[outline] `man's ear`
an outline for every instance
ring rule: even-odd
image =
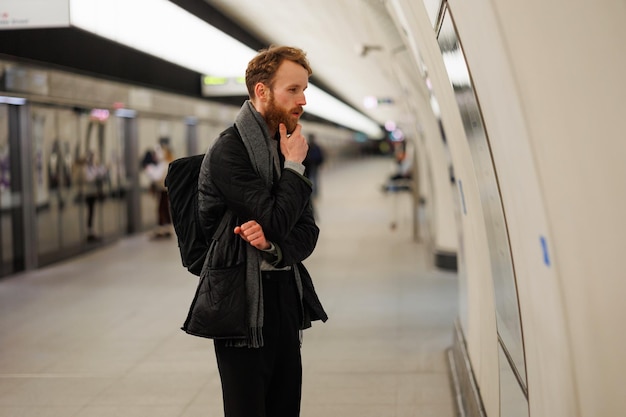
[[[255,85],[255,94],[258,99],[262,101],[266,101],[269,97],[269,88],[262,83],[260,82]]]

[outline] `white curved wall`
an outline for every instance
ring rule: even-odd
[[[558,265],[553,262],[546,266],[540,242],[542,236],[547,240],[550,250],[552,246],[552,238],[546,217],[544,203],[533,157],[523,110],[519,102],[517,83],[508,60],[508,51],[500,36],[496,36],[500,26],[489,5],[475,2],[471,11],[464,5],[453,9],[456,23],[465,51],[483,113],[501,188],[501,193],[506,216],[519,293],[527,365],[530,410],[532,415],[576,415],[575,392],[572,385],[571,360],[563,313],[562,295],[558,277]],[[475,38],[474,42],[468,32],[473,29]],[[477,10],[481,20],[472,18]]]
[[[499,387],[497,337],[493,286],[490,269],[487,239],[476,178],[471,156],[452,89],[447,76],[435,34],[425,9],[418,3],[407,0],[392,1],[392,9],[404,29],[399,32],[406,33],[417,45],[419,52],[427,65],[435,96],[439,103],[441,114],[457,179],[462,180],[465,199],[466,213],[461,218],[462,239],[459,243],[459,275],[465,278],[466,282],[462,283],[461,296],[467,298],[460,301],[460,314],[474,372],[483,393],[483,400],[490,416],[499,409],[498,389]]]
[[[531,2],[478,0],[448,1],[466,57],[483,116],[501,192],[518,289],[524,339],[531,417],[614,416],[626,413],[623,378],[626,368],[622,353],[626,338],[621,330],[626,312],[623,299],[626,291],[622,262],[626,224],[622,214],[626,205],[626,144],[623,123],[626,106],[626,3],[620,0]],[[455,171],[463,183],[467,214],[462,217],[460,276],[467,280],[467,292],[463,292],[461,318],[471,360],[488,417],[500,416],[497,343],[493,287],[485,228],[476,175],[456,106],[428,14],[423,5],[407,0],[392,0],[389,6],[428,66],[449,141]]]
[[[622,352],[626,338],[621,330],[625,314],[623,296],[626,292],[623,267],[620,261],[626,224],[619,208],[625,206],[626,144],[620,119],[624,117],[626,85],[626,57],[624,53],[626,2],[614,0],[588,2],[578,0],[548,2],[498,2],[494,9],[510,61],[512,75],[518,87],[519,103],[527,128],[529,146],[533,156],[551,238],[550,248],[563,307],[556,311],[537,301],[544,293],[545,283],[538,281],[539,267],[530,269],[528,276],[517,278],[527,289],[522,303],[523,315],[540,321],[526,331],[527,339],[534,336],[536,353],[543,356],[546,363],[562,360],[562,353],[570,349],[574,388],[549,398],[542,389],[556,383],[568,389],[568,373],[560,374],[562,380],[555,380],[552,374],[529,358],[529,366],[533,365],[539,387],[530,387],[531,415],[550,415],[613,416],[626,412],[623,379],[626,367]],[[485,55],[478,53],[469,63],[480,61]],[[564,331],[566,339],[553,337],[556,328],[559,335]],[[502,119],[494,114],[488,121]],[[526,259],[532,260],[532,253],[524,254]],[[473,40],[468,32],[468,43]]]

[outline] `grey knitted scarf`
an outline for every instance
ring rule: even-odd
[[[235,119],[235,125],[242,139],[254,168],[257,173],[265,182],[269,190],[271,190],[273,181],[273,168],[279,178],[281,170],[276,148],[273,144],[266,123],[262,117],[254,108],[248,99],[242,107]],[[244,346],[256,348],[263,346],[263,337],[262,333],[263,323],[263,305],[261,271],[261,256],[259,251],[251,245],[247,245],[247,267],[246,284],[248,319],[250,327],[249,337],[247,341],[232,341],[231,346]],[[302,284],[297,266],[293,265],[297,286],[302,298]],[[273,151],[277,153],[272,156]]]

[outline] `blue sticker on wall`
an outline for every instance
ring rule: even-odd
[[[540,236],[540,241],[543,253],[544,262],[546,266],[550,266],[551,262],[550,263],[550,258],[546,239],[544,236]]]

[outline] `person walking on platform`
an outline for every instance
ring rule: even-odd
[[[302,376],[301,354],[302,332],[316,320],[327,321],[327,316],[317,295],[310,276],[302,262],[314,251],[319,233],[313,214],[311,200],[312,184],[305,176],[303,162],[307,154],[308,146],[299,121],[306,103],[305,92],[312,72],[305,52],[297,48],[282,46],[272,46],[261,51],[249,62],[245,76],[249,96],[235,118],[234,125],[224,131],[205,155],[199,175],[199,220],[206,237],[213,236],[226,213],[232,213],[232,219],[225,231],[245,248],[245,301],[245,311],[248,334],[242,338],[215,337],[214,346],[221,381],[225,417],[297,417],[300,413]],[[203,330],[188,328],[189,333]]]
[[[172,223],[169,206],[168,191],[165,185],[165,178],[168,172],[169,165],[174,159],[173,153],[168,145],[164,144],[160,144],[155,147],[154,154],[155,162],[146,164],[144,169],[148,176],[151,182],[150,188],[155,197],[156,202],[157,226],[151,237],[153,239],[170,238],[172,234]]]
[[[96,202],[104,200],[104,184],[107,178],[108,174],[107,168],[102,164],[94,151],[88,151],[84,162],[82,183],[85,195],[85,201],[87,205],[87,242],[97,242],[101,240],[101,237],[96,235],[94,222],[95,218],[95,212]]]
[[[318,196],[319,192],[319,172],[320,168],[324,162],[324,152],[321,146],[317,142],[314,134],[310,134],[308,142],[309,149],[306,157],[303,163],[305,167],[305,175],[311,180],[313,187],[312,195],[314,198]]]

